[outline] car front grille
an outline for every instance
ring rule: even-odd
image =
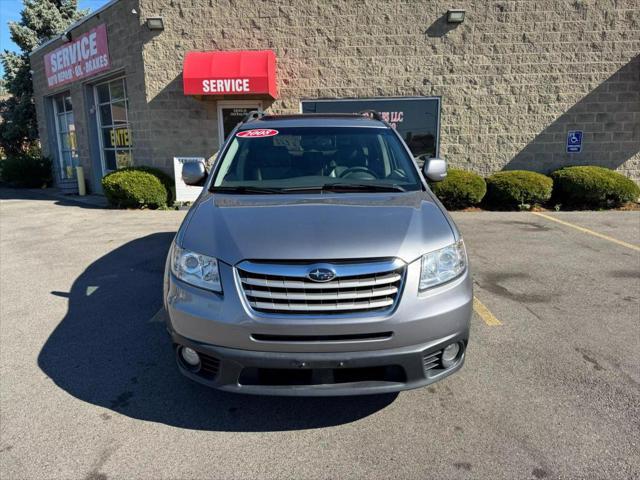
[[[405,264],[396,259],[369,262],[301,263],[285,263],[279,264],[259,262],[243,262],[237,266],[237,270],[241,287],[247,301],[253,310],[264,313],[293,315],[298,314],[319,315],[385,311],[394,307],[399,296],[404,275]],[[314,282],[306,275],[320,265],[335,272],[336,277],[329,282]]]

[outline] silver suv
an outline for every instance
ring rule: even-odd
[[[472,309],[472,284],[464,243],[453,221],[427,186],[409,149],[396,131],[376,114],[269,116],[255,112],[234,128],[210,172],[200,163],[185,164],[183,178],[187,184],[205,186],[178,231],[168,256],[164,284],[164,303],[179,370],[189,378],[223,390],[256,394],[329,396],[394,392],[431,384],[460,369],[464,361]],[[432,182],[446,177],[445,161],[428,158],[422,172]]]

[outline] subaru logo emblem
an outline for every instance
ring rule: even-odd
[[[315,266],[308,272],[307,277],[311,280],[315,282],[328,282],[332,280],[336,277],[336,273],[332,269],[323,267]]]

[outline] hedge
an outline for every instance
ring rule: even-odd
[[[554,184],[552,199],[553,203],[559,204],[563,207],[576,208],[613,208],[632,201],[637,201],[640,196],[640,188],[635,182],[621,174],[607,168],[592,166],[567,167],[557,170],[551,174]]]
[[[553,183],[552,179],[542,174],[534,172],[519,170],[505,171],[495,173],[486,179],[487,187],[487,192],[485,198],[485,204],[489,207],[500,209],[513,209],[523,205],[544,204],[551,198]]]
[[[481,176],[474,173],[458,169],[449,169],[446,178],[441,182],[435,183],[431,186],[433,191],[447,209],[461,209],[477,205],[481,202],[486,193],[487,189],[485,181]]]
[[[162,171],[151,167],[141,166],[124,168],[112,172],[103,177],[102,182],[103,191],[110,204],[118,208],[158,208],[172,205],[172,179]]]
[[[167,191],[167,205],[172,205],[175,200],[173,196],[173,190],[175,186],[173,178],[160,169],[152,167],[141,165],[142,166],[130,167],[126,167],[118,171],[129,171],[127,170],[136,171],[147,172],[152,174],[158,178],[162,183]]]
[[[49,158],[43,157],[39,148],[34,147],[25,152],[21,155],[9,157],[0,161],[0,178],[4,181],[10,184],[18,187],[33,188],[38,188],[46,186],[51,183],[52,177],[51,171],[52,167],[52,163]]]

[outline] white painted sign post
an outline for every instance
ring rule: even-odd
[[[205,163],[205,159],[201,157],[174,157],[173,159],[174,169],[176,201],[179,202],[194,202],[200,194],[202,190],[202,186],[190,186],[184,183],[182,179],[182,169],[184,164],[190,162],[198,162]]]

